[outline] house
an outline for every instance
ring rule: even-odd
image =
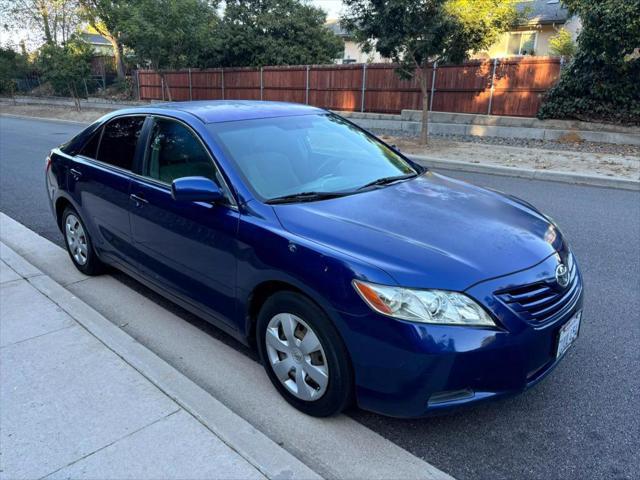
[[[94,56],[113,56],[113,48],[111,43],[106,38],[101,35],[95,33],[81,32],[81,38],[92,46],[94,52]]]
[[[579,18],[570,16],[568,11],[562,4],[560,0],[529,0],[518,2],[517,7],[520,11],[526,12],[524,21],[511,31],[503,34],[497,42],[484,52],[474,55],[475,58],[489,58],[530,55],[543,56],[551,55],[549,48],[549,41],[562,27],[571,32],[575,41],[581,25]]]
[[[335,59],[335,62],[344,64],[355,63],[381,63],[391,61],[382,57],[375,51],[369,53],[365,53],[359,44],[354,39],[350,32],[343,28],[338,19],[327,20],[325,26],[328,28],[335,34],[344,40],[345,48],[342,57]]]

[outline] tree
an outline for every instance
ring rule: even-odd
[[[16,84],[15,79],[20,77],[26,74],[28,69],[28,60],[26,55],[17,52],[10,48],[0,47],[0,94],[12,96],[15,92],[16,88]]]
[[[125,76],[125,71],[123,54],[122,31],[122,25],[129,15],[136,2],[129,2],[125,0],[78,0],[81,6],[81,14],[83,19],[88,23],[92,30],[106,38],[111,44],[113,49],[115,65],[118,79],[123,80]]]
[[[129,15],[119,24],[124,45],[132,49],[138,62],[160,72],[161,78],[166,79],[162,70],[169,69],[210,66],[217,63],[213,52],[217,43],[216,32],[219,19],[216,12],[216,2],[205,0],[134,0],[129,3]],[[170,86],[164,81],[169,100],[171,100]]]
[[[53,44],[46,44],[38,51],[38,62],[42,70],[44,79],[50,82],[55,92],[61,94],[69,94],[74,100],[77,110],[81,108],[79,91],[81,91],[83,82],[90,77],[91,69],[92,47],[88,44],[75,37],[61,46]]]
[[[36,31],[46,43],[51,44],[65,43],[75,31],[79,23],[77,0],[0,0],[0,12],[7,21],[3,26],[6,30],[15,29]]]
[[[640,46],[640,0],[563,0],[571,14],[578,15],[583,23],[577,41],[577,51],[573,60],[564,70],[559,81],[548,93],[538,114],[539,118],[567,118],[587,120],[601,120],[636,124],[640,124],[640,56],[638,50]]]
[[[561,28],[556,34],[549,39],[549,44],[551,55],[563,56],[570,60],[575,54],[576,50],[576,46],[571,33],[565,28]]]
[[[343,0],[348,11],[342,20],[346,28],[353,32],[366,51],[375,49],[384,57],[391,58],[400,65],[398,73],[405,78],[416,78],[421,88],[423,99],[422,127],[420,140],[423,145],[428,142],[429,72],[432,62],[462,62],[470,53],[486,49],[504,32],[520,18],[512,0]]]
[[[344,49],[344,42],[325,27],[326,15],[324,11],[296,0],[228,0],[219,33],[219,55],[223,66],[242,66],[291,65],[330,63],[340,56]]]
[[[191,62],[190,67],[199,63],[199,57],[212,49],[213,35],[218,19],[216,13],[217,1],[209,0],[79,0],[83,8],[84,17],[95,31],[109,40],[113,47],[118,78],[123,79],[125,74],[124,59],[124,46],[133,50],[138,60],[155,68],[178,68]]]

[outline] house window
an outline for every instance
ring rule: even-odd
[[[522,55],[534,55],[537,37],[537,32],[511,32],[508,34],[507,53],[509,55],[515,56]]]

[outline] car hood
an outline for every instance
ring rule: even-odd
[[[561,235],[549,220],[526,203],[504,195],[427,171],[415,179],[345,197],[315,202],[275,205],[274,209],[284,228],[293,233],[358,258],[380,268],[390,275],[402,286],[420,288],[437,288],[461,291],[478,282],[532,267],[563,247]]]

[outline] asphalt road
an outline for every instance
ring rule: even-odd
[[[532,390],[513,398],[421,420],[397,420],[355,410],[349,415],[404,448],[458,478],[638,478],[640,474],[640,286],[640,193],[486,175],[449,172],[453,176],[523,197],[551,215],[559,224],[571,243],[584,275],[586,290],[583,324],[579,340],[552,374]],[[63,240],[52,219],[43,188],[44,160],[49,149],[67,139],[82,127],[72,124],[0,117],[0,210],[52,241],[61,245]],[[117,278],[195,324],[200,321],[121,274]],[[252,354],[216,329],[203,326],[202,330],[234,346],[253,358]]]

